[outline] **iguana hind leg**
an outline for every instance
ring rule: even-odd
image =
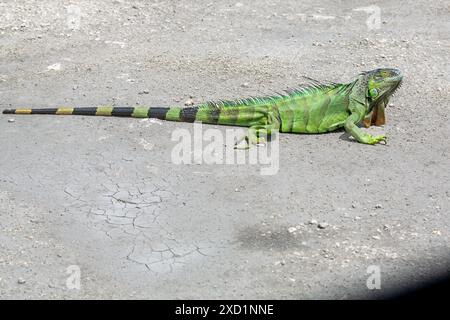
[[[265,144],[267,139],[270,137],[273,131],[279,131],[280,124],[274,112],[269,112],[267,115],[267,124],[260,124],[252,125],[248,130],[248,134],[240,140],[235,144],[235,149],[248,149],[252,145]]]
[[[236,149],[247,149],[251,147],[251,145],[266,144],[266,138],[270,136],[273,125],[256,125],[249,128],[247,135],[243,137],[237,141],[234,147]]]

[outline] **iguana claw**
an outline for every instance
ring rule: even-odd
[[[384,142],[384,144],[387,144],[387,137],[384,135],[378,135],[380,136],[371,137],[371,141],[370,139],[369,144],[375,144],[379,143]]]

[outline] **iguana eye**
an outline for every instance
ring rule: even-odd
[[[369,94],[370,92],[370,95],[372,98],[377,96],[378,94],[378,93],[377,89],[373,88],[374,89],[370,89]]]

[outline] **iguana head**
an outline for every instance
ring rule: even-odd
[[[366,97],[366,101],[368,105],[368,112],[362,123],[367,127],[374,124],[374,125],[379,126],[385,124],[385,108],[388,104],[390,98],[396,90],[401,84],[403,77],[399,69],[382,68],[366,72],[363,74],[367,82]]]

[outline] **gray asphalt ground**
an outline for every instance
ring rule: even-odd
[[[323,135],[280,135],[280,167],[276,175],[260,175],[261,165],[174,164],[170,155],[176,143],[170,137],[179,127],[193,132],[192,124],[146,121],[128,118],[32,116],[0,115],[0,298],[26,298],[63,299],[96,298],[169,298],[315,299],[378,298],[449,271],[450,128],[449,124],[450,82],[450,1],[206,1],[20,1],[2,0],[0,4],[0,108],[113,105],[120,106],[148,105],[152,106],[183,105],[189,98],[196,102],[266,94],[300,84],[304,76],[338,82],[350,81],[361,71],[382,67],[397,67],[404,72],[404,83],[387,108],[387,125],[368,131],[388,134],[388,145],[367,146],[353,142],[342,131]],[[379,281],[381,288],[370,290],[366,284]],[[380,270],[379,279],[370,274],[367,270]],[[380,21],[372,15],[380,8]],[[354,10],[374,5],[375,9]]]

